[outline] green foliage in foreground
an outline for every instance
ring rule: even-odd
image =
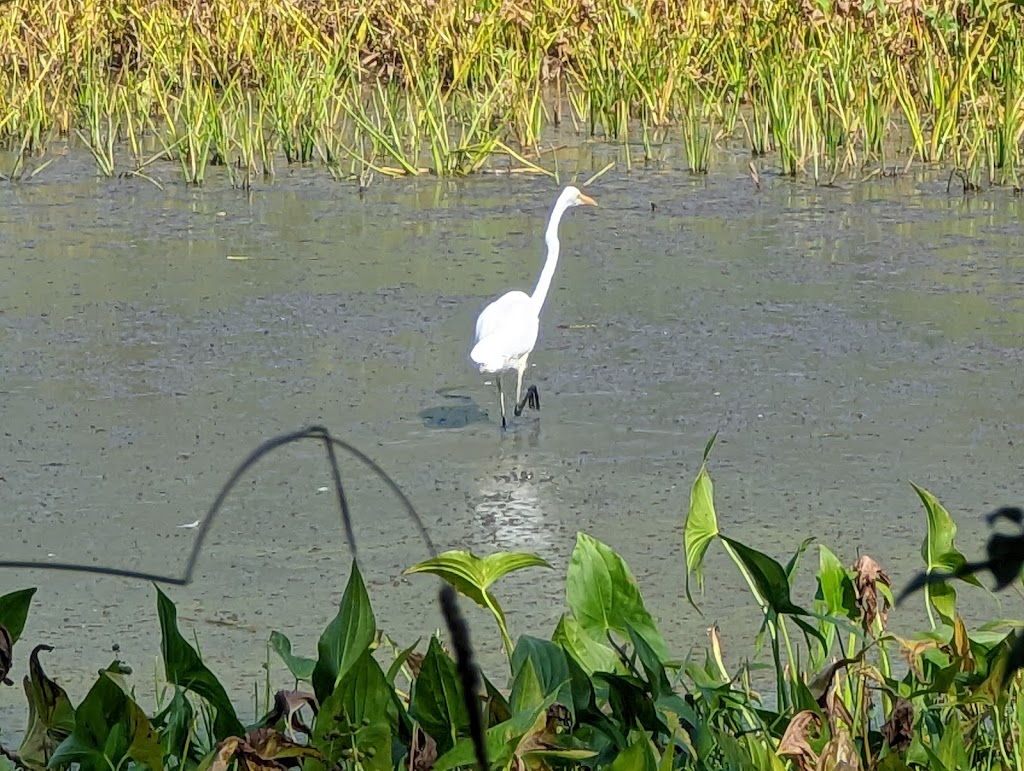
[[[930,630],[903,640],[885,630],[892,599],[887,576],[871,557],[863,555],[849,568],[828,548],[819,544],[815,596],[798,597],[795,578],[812,540],[804,541],[785,565],[720,532],[707,462],[710,444],[692,490],[684,535],[687,576],[704,588],[703,560],[709,548],[721,548],[733,562],[762,616],[756,645],[770,648],[770,666],[744,662],[731,672],[723,659],[719,630],[711,628],[709,648],[680,660],[673,658],[628,566],[609,546],[580,533],[565,578],[567,608],[549,639],[525,635],[512,644],[504,611],[490,587],[514,570],[551,566],[533,554],[501,553],[482,558],[451,551],[408,569],[439,576],[493,615],[509,661],[499,687],[489,679],[470,702],[483,713],[489,757],[495,769],[589,768],[662,771],[673,769],[919,769],[1022,768],[1020,732],[1024,717],[1015,622],[993,621],[970,631],[958,613],[956,580],[977,583],[954,544],[955,522],[932,494],[915,486],[928,518],[921,550],[927,580],[919,582],[932,622]],[[157,588],[162,660],[169,693],[156,715],[147,715],[133,698],[126,667],[116,660],[104,670],[77,708],[42,668],[39,645],[31,652],[24,686],[29,708],[27,733],[20,747],[0,754],[0,768],[114,770],[136,767],[223,771],[300,766],[304,771],[466,768],[473,766],[468,707],[455,663],[439,638],[401,650],[378,628],[364,582],[354,566],[336,616],[322,632],[314,659],[296,655],[286,635],[274,631],[268,642],[295,679],[295,690],[280,690],[256,723],[244,726],[225,690],[178,628],[174,602]],[[12,667],[12,649],[22,636],[34,589],[0,596],[0,681]],[[762,682],[774,690],[768,697],[754,690]]]

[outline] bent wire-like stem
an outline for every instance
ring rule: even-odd
[[[324,426],[311,426],[297,431],[273,437],[257,447],[235,470],[221,489],[200,526],[183,573],[178,576],[139,571],[116,567],[57,562],[25,560],[0,560],[0,569],[35,569],[96,574],[150,581],[184,587],[192,582],[196,565],[210,529],[226,498],[244,474],[270,452],[295,442],[311,439],[323,443],[327,455],[343,527],[354,561],[358,568],[358,556],[350,509],[343,486],[336,450],[341,449],[369,468],[397,498],[414,525],[432,557],[437,557],[437,550],[414,506],[390,476],[374,461],[352,445],[332,435]],[[439,603],[455,648],[457,669],[463,686],[463,696],[470,719],[470,731],[480,769],[489,769],[479,703],[476,696],[480,682],[470,641],[468,625],[459,611],[454,591],[443,583],[439,596]]]

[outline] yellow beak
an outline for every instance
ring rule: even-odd
[[[579,203],[585,205],[598,206],[597,202],[592,198],[582,193],[581,192],[578,199]]]

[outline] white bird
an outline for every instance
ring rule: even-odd
[[[473,347],[469,357],[481,373],[493,375],[497,387],[502,426],[506,427],[505,405],[501,382],[502,373],[513,370],[518,371],[515,414],[519,416],[528,400],[530,406],[539,409],[539,396],[535,387],[530,385],[526,398],[521,398],[522,384],[528,358],[536,343],[539,331],[539,316],[549,290],[559,257],[558,227],[565,210],[580,205],[598,205],[595,201],[572,185],[564,189],[554,204],[545,233],[547,257],[533,293],[529,295],[519,290],[509,291],[483,309],[477,320]]]

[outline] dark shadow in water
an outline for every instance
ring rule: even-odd
[[[427,428],[447,429],[460,428],[473,423],[490,421],[490,416],[469,395],[456,393],[463,386],[455,386],[436,390],[437,394],[447,400],[447,403],[423,409],[418,414]]]
[[[445,429],[460,428],[472,423],[483,422],[488,422],[490,418],[487,412],[481,409],[474,401],[468,404],[456,405],[440,405],[424,409],[419,412],[419,416],[427,427],[432,428]]]

